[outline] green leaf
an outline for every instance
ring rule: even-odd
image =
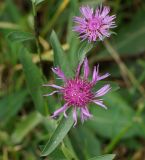
[[[15,143],[20,143],[27,134],[32,130],[42,121],[43,117],[37,112],[34,112],[25,117],[25,119],[20,122],[19,123],[13,133],[11,139],[12,137],[12,142]]]
[[[14,32],[10,32],[7,36],[8,39],[13,42],[20,42],[18,43],[26,41],[33,40],[35,39],[34,35],[28,32],[16,31],[12,31]]]
[[[43,2],[44,1],[46,0],[35,0],[35,5],[37,5]]]
[[[132,109],[122,96],[116,92],[110,92],[112,93],[108,93],[105,97],[104,95],[104,104],[109,108],[106,110],[93,104],[92,105],[90,108],[93,115],[94,115],[91,121],[88,121],[87,120],[86,125],[92,129],[98,134],[104,137],[111,138],[112,138],[120,133],[121,129],[122,130],[129,125],[132,121],[135,114],[134,110]],[[132,137],[130,136],[138,135],[139,132],[138,131],[135,125],[133,129],[132,127],[126,134],[123,138]],[[107,133],[106,131],[107,129]]]
[[[93,47],[93,43],[89,43],[86,41],[82,42],[82,43],[79,49],[78,53],[78,57],[79,61],[83,61],[86,55],[87,53],[88,55],[88,53]]]
[[[113,160],[115,158],[115,154],[108,154],[104,155],[96,157],[89,159],[90,160]]]
[[[72,76],[73,74],[72,70],[71,70],[67,55],[64,52],[59,41],[55,32],[53,30],[50,37],[50,41],[54,52],[54,64],[55,66],[59,66],[64,72],[67,76]]]
[[[72,110],[69,110],[68,116],[67,120],[65,117],[63,117],[58,126],[54,132],[52,136],[45,146],[41,154],[41,156],[46,156],[53,152],[57,146],[61,143],[65,136],[68,132],[72,126],[74,122],[72,116]]]
[[[32,99],[34,103],[36,108],[39,112],[43,114],[47,114],[48,110],[47,112],[47,105],[44,100],[42,90],[42,83],[43,85],[42,75],[40,71],[36,65],[32,63],[32,58],[30,54],[27,50],[26,48],[22,47],[20,51],[20,60],[23,66],[24,73],[25,75],[28,88],[32,97]]]
[[[34,5],[37,5],[46,0],[31,0]]]
[[[68,160],[72,160],[73,159],[77,160],[77,159],[73,153],[74,152],[70,151],[70,149],[63,144],[61,146],[62,151],[67,159]]]
[[[17,7],[15,2],[11,0],[6,0],[5,2],[5,6],[6,6],[5,10],[7,14],[8,16],[9,14],[9,21],[12,21],[17,23],[20,22],[21,18],[22,20],[22,14],[21,16],[22,11],[21,13],[18,7]]]
[[[17,113],[21,108],[22,107],[26,97],[27,93],[27,92],[23,90],[24,91],[18,91],[20,92],[13,93],[0,100],[0,121],[3,122],[8,122],[10,119],[11,118],[17,114]]]

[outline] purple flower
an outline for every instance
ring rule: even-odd
[[[102,41],[105,37],[109,37],[111,35],[110,30],[110,28],[112,28],[116,27],[114,19],[117,17],[115,15],[109,16],[110,8],[106,6],[102,7],[103,6],[98,7],[94,12],[93,8],[91,8],[88,6],[82,6],[80,9],[80,11],[82,15],[82,17],[74,17],[74,22],[78,24],[77,25],[73,27],[73,31],[74,31],[78,32],[82,41],[86,39],[88,39],[89,42],[94,41],[95,41],[98,39],[100,39]]]
[[[104,95],[111,89],[109,84],[104,85],[104,86],[94,93],[93,88],[95,86],[97,82],[109,76],[109,73],[107,73],[101,76],[99,74],[99,64],[96,69],[96,67],[94,67],[94,69],[91,81],[88,80],[88,77],[90,72],[87,59],[86,57],[82,64],[81,62],[78,66],[75,77],[71,79],[67,78],[64,74],[59,67],[53,68],[52,69],[52,70],[58,77],[64,81],[64,85],[60,86],[53,84],[46,84],[42,86],[49,86],[55,88],[56,90],[49,94],[43,95],[45,96],[49,96],[55,94],[53,93],[58,93],[62,94],[63,100],[64,98],[65,103],[62,107],[55,111],[52,116],[53,118],[57,116],[62,112],[63,112],[65,117],[67,118],[66,110],[71,107],[73,107],[73,113],[74,125],[78,124],[77,123],[77,110],[80,110],[81,121],[84,122],[84,120],[86,120],[92,117],[88,109],[88,104],[90,103],[94,103],[106,109],[108,108],[103,104],[103,100],[99,98],[102,97]],[[83,75],[83,77],[80,76],[80,72],[82,65],[84,66]]]

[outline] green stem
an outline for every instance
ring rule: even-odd
[[[117,144],[121,139],[127,132],[132,126],[134,124],[132,123],[130,124],[121,130],[121,132],[112,140],[110,144],[106,147],[104,152],[106,153],[110,153]]]
[[[37,21],[37,12],[35,6],[36,5],[32,2],[33,15],[34,19],[34,26],[35,38],[37,50],[37,52],[39,56],[40,62],[40,67],[42,71],[42,63],[41,52],[41,48],[39,38],[39,27]]]

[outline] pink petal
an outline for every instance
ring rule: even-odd
[[[49,94],[42,95],[45,96],[50,96],[54,94],[60,92],[58,91],[54,91]]]
[[[93,74],[92,78],[92,82],[94,85],[97,81],[99,69],[99,65],[98,64],[97,69],[96,71],[96,66],[94,66]]]
[[[89,111],[87,107],[83,108],[82,106],[81,110],[83,114],[89,118],[93,116],[89,113]]]
[[[107,108],[103,103],[101,100],[93,100],[94,103],[104,108],[104,109],[108,109]]]
[[[96,92],[95,97],[99,97],[104,95],[108,92],[111,90],[109,89],[111,89],[109,84],[108,84],[104,86]]]
[[[52,71],[59,77],[61,78],[59,79],[64,79],[62,80],[66,81],[66,78],[64,74],[59,67],[54,67],[56,68],[52,68]]]
[[[87,19],[91,19],[93,16],[93,8],[88,7],[90,6],[84,7],[82,6],[80,9],[80,11],[85,18]]]
[[[87,79],[89,75],[89,67],[87,58],[85,58],[84,63],[84,78]]]
[[[63,89],[63,87],[53,84],[44,84],[41,86],[48,86],[58,89]]]
[[[98,76],[97,81],[98,81],[106,78],[111,75],[108,73],[105,74],[101,76]]]
[[[101,16],[103,18],[105,18],[108,14],[110,11],[110,7],[107,7],[105,6],[102,11]]]
[[[68,103],[67,103],[65,104],[64,105],[64,106],[55,111],[51,117],[53,118],[57,116],[62,112],[65,112],[68,107]]]
[[[76,107],[74,107],[73,113],[74,125],[73,126],[75,127],[77,123],[77,116]]]
[[[81,67],[83,62],[80,62],[77,68],[76,73],[76,77],[78,78],[80,73]]]

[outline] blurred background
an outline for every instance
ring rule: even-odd
[[[116,21],[117,27],[112,31],[117,32],[108,39],[103,42],[99,42],[89,54],[89,61],[91,68],[99,63],[101,73],[109,72],[111,75],[109,79],[115,86],[113,91],[105,97],[105,103],[108,107],[108,111],[98,108],[90,107],[95,118],[88,121],[83,124],[79,123],[77,127],[71,129],[68,135],[55,151],[45,158],[51,160],[74,159],[87,160],[92,157],[107,153],[116,153],[116,160],[145,160],[145,0],[139,0],[80,0],[37,0],[36,7],[32,6],[31,0],[1,0],[0,3],[0,159],[5,160],[38,160],[41,152],[41,146],[45,144],[51,136],[57,125],[57,121],[45,117],[51,114],[54,110],[60,106],[60,100],[55,97],[48,98],[43,99],[42,94],[47,93],[48,89],[42,89],[41,84],[43,84],[38,71],[41,67],[43,74],[42,76],[46,82],[53,82],[54,78],[51,69],[53,62],[53,52],[49,40],[51,32],[54,28],[65,52],[73,57],[78,50],[80,42],[76,34],[71,31],[73,26],[72,17],[79,14],[79,7],[82,5],[87,5],[95,7],[99,4],[107,5],[111,7],[111,14],[116,14]],[[19,46],[24,45],[30,52],[27,57],[23,57],[23,51]],[[34,39],[39,37],[38,44]],[[36,54],[40,52],[41,56],[41,63],[39,54]],[[66,144],[70,144],[68,148]],[[30,69],[26,70],[27,66]]]

